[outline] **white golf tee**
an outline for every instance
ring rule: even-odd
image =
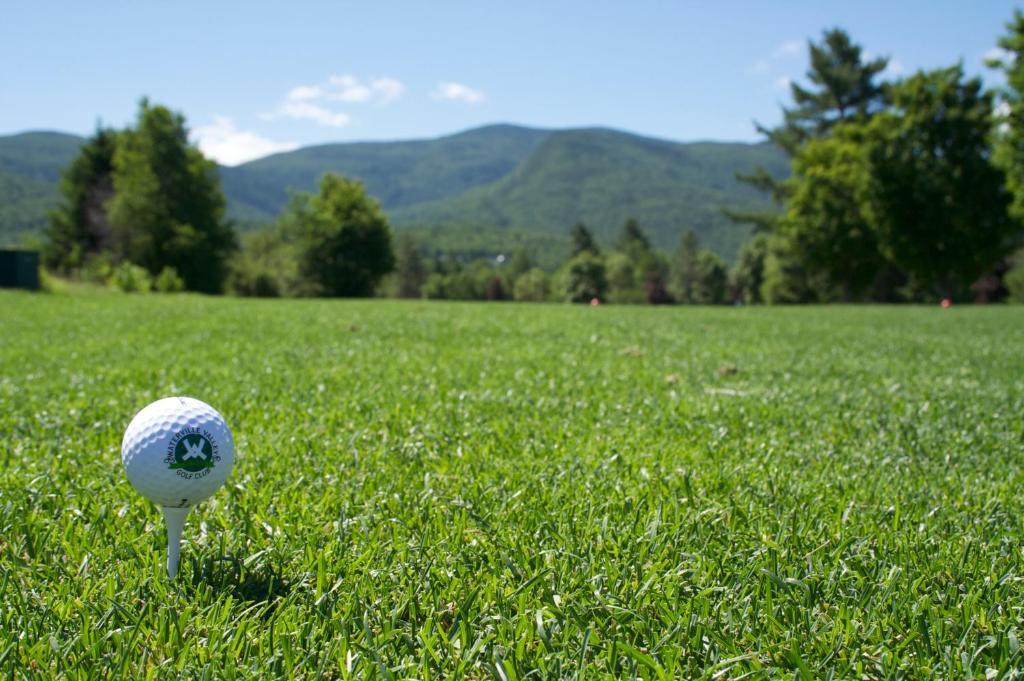
[[[174,579],[178,571],[180,556],[180,546],[184,524],[191,507],[162,507],[163,514],[167,531],[167,572],[170,579]]]

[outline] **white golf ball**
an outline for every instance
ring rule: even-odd
[[[169,397],[149,404],[133,418],[124,435],[122,443],[122,461],[129,481],[138,492],[158,505],[166,507],[190,507],[213,495],[225,482],[233,466],[234,446],[231,432],[222,416],[207,403],[188,397]]]

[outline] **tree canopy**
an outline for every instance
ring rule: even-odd
[[[52,216],[46,255],[47,262],[65,271],[84,265],[85,260],[102,254],[114,262],[134,262],[154,276],[171,267],[189,290],[216,293],[222,289],[227,269],[227,258],[236,246],[234,231],[224,217],[225,202],[215,164],[189,143],[184,116],[142,99],[135,126],[121,131],[99,130],[70,165],[62,182],[63,203]]]
[[[313,294],[334,297],[364,297],[372,295],[381,278],[395,267],[389,224],[377,201],[368,197],[362,183],[329,172],[321,178],[318,192],[314,194],[297,193],[282,218],[284,229],[299,243],[299,267],[301,275],[308,283]]]

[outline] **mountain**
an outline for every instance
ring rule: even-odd
[[[750,232],[746,226],[733,224],[720,212],[723,207],[745,210],[769,207],[765,196],[735,179],[735,173],[762,165],[778,176],[787,174],[786,158],[770,145],[713,142],[679,143],[607,129],[544,130],[508,125],[493,125],[431,140],[328,144],[278,154],[220,171],[230,215],[242,225],[270,221],[286,205],[290,191],[311,191],[322,174],[330,170],[361,179],[371,194],[379,199],[395,225],[438,237],[450,233],[456,242],[472,234],[476,245],[514,243],[525,233],[562,240],[574,222],[584,220],[604,243],[610,243],[626,218],[636,217],[658,247],[674,248],[683,229],[694,228],[704,244],[731,259]],[[72,159],[83,138],[55,133],[27,133],[0,138],[0,240],[17,233],[36,232],[45,224],[46,208],[54,204],[60,170]]]
[[[749,235],[748,227],[735,224],[722,214],[722,207],[744,208],[767,207],[764,195],[734,178],[736,172],[762,165],[777,175],[786,175],[786,159],[770,145],[711,143],[676,143],[605,129],[552,131],[514,171],[493,182],[453,196],[392,210],[391,217],[395,223],[466,223],[520,228],[529,231],[567,231],[573,223],[582,219],[604,243],[612,243],[625,220],[635,217],[657,245],[669,249],[676,247],[681,231],[693,227],[704,244],[731,258]]]
[[[334,144],[320,145],[274,155],[221,171],[224,188],[236,216],[244,219],[248,214],[269,220],[286,204],[289,190],[313,190],[321,174],[331,171],[359,178],[388,211],[422,202],[456,195],[470,188],[498,180],[512,171],[548,133],[541,130],[505,125],[494,125],[431,140]]]
[[[48,210],[57,202],[57,185],[63,170],[75,156],[84,139],[76,136],[53,132],[29,132],[0,138],[0,243],[6,240],[12,241],[21,234],[39,233],[46,224]]]

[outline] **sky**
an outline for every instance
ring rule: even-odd
[[[6,0],[0,18],[0,134],[48,129],[87,135],[100,124],[119,127],[131,124],[141,96],[184,113],[199,148],[220,162],[232,165],[268,154],[318,143],[435,137],[486,124],[510,123],[547,128],[602,126],[673,140],[756,141],[754,122],[777,124],[792,80],[800,81],[807,68],[807,44],[829,27],[842,27],[870,54],[890,57],[889,78],[963,61],[965,71],[997,85],[997,75],[983,66],[1014,9],[1014,3],[983,0],[895,0],[752,2],[563,1],[467,2],[424,1],[302,2],[221,1],[47,2]]]

